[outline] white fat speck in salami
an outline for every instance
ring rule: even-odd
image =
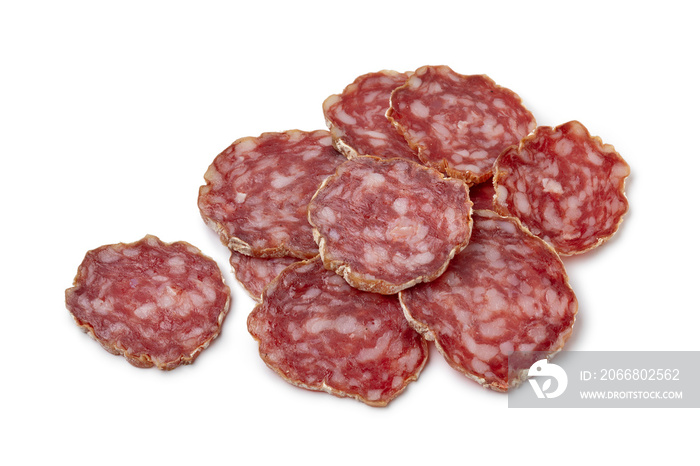
[[[589,250],[603,243],[616,232],[628,208],[628,202],[625,196],[625,180],[630,172],[629,166],[611,145],[602,143],[600,138],[591,136],[586,128],[577,121],[571,121],[556,127],[539,127],[518,145],[510,147],[501,154],[496,162],[494,181],[496,188],[495,208],[498,213],[515,216],[533,233],[548,242],[562,255],[578,254]]]
[[[524,229],[516,218],[502,217],[491,211],[474,211],[474,227],[469,245],[453,259],[444,274],[434,281],[402,291],[399,295],[405,315],[411,324],[429,340],[434,340],[438,349],[452,367],[487,387],[500,391],[505,391],[521,382],[518,377],[509,376],[508,357],[514,351],[538,351],[550,355],[559,352],[571,334],[578,306],[560,258],[550,246]]]
[[[232,251],[230,258],[230,263],[232,267],[236,278],[239,282],[254,300],[260,302],[263,290],[282,270],[300,259],[290,257],[270,258],[256,258]]]
[[[229,308],[230,292],[215,261],[204,255],[196,248],[184,242],[164,243],[154,236],[149,235],[134,243],[108,245],[89,251],[80,266],[72,288],[65,290],[66,305],[78,325],[101,344],[109,352],[123,356],[136,367],[155,367],[169,371],[182,364],[189,364],[218,336],[225,316]]]
[[[207,224],[219,234],[223,243],[233,250],[256,257],[285,257],[309,258],[319,253],[306,217],[308,202],[322,181],[336,169],[345,159],[333,148],[330,132],[322,130],[307,132],[292,130],[282,133],[264,133],[257,138],[248,137],[237,140],[214,160],[205,175],[206,184],[200,188],[198,204],[202,217]]]
[[[405,83],[410,73],[401,73],[394,71],[385,70],[362,75],[344,89],[342,93],[332,95],[323,102],[323,110],[327,124],[333,137],[335,147],[347,157],[351,158],[358,155],[373,155],[385,158],[400,157],[419,162],[417,155],[409,146],[405,139],[388,120],[386,116],[392,91]]]
[[[384,406],[402,392],[411,381],[416,380],[428,357],[427,342],[410,327],[403,315],[397,297],[363,292],[351,287],[339,276],[325,269],[319,258],[290,265],[264,290],[262,301],[248,317],[248,330],[259,343],[259,354],[266,364],[291,384],[308,389],[328,392],[334,395],[352,397],[373,406]]]
[[[425,66],[418,69],[403,85],[392,92],[387,116],[416,152],[421,161],[451,176],[462,178],[470,185],[482,182],[491,176],[495,160],[504,149],[516,143],[534,129],[536,124],[533,116],[522,104],[520,97],[509,89],[496,85],[494,81],[485,75],[466,76],[456,73],[447,66]]]
[[[400,158],[384,159],[368,156],[358,156],[341,165],[334,175],[326,179],[309,204],[309,217],[324,265],[345,278],[349,284],[362,290],[385,294],[392,294],[420,282],[433,280],[443,272],[451,258],[468,243],[471,230],[471,205],[466,184],[460,180],[448,178],[428,167]]]

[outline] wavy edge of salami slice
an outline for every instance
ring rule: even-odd
[[[308,220],[312,227],[314,239],[319,248],[319,254],[325,267],[341,276],[352,286],[363,291],[372,292],[387,295],[395,294],[404,289],[409,288],[419,283],[432,281],[444,273],[453,257],[467,246],[473,229],[472,208],[473,204],[470,199],[468,186],[464,183],[467,191],[466,202],[468,209],[468,234],[464,241],[452,248],[441,268],[431,275],[419,276],[407,282],[395,285],[380,279],[365,279],[363,275],[355,271],[342,260],[332,260],[328,258],[326,239],[320,232],[312,220],[310,210],[308,214]],[[444,180],[454,180],[464,182],[458,178],[451,178],[426,165],[399,158],[393,158],[387,159],[371,155],[360,155],[355,158],[371,158],[382,163],[386,163],[393,160],[400,160],[415,164],[420,169],[436,174]],[[309,204],[310,206],[318,194],[327,184],[337,178],[340,166],[335,173],[325,179],[320,185]]]
[[[265,261],[286,260],[288,259],[294,261],[283,268],[285,268],[297,261],[301,261],[302,259],[288,256],[282,257],[258,258],[260,257],[248,256],[237,251],[229,250],[230,255],[229,260],[231,271],[237,281],[251,299],[257,304],[261,302],[262,294],[269,283],[264,286],[260,295],[255,295],[254,291],[249,286],[246,281],[240,275],[240,267],[234,265],[235,259],[234,255],[239,254],[248,258],[254,261]]]
[[[612,144],[604,143],[601,137],[597,136],[592,136],[586,126],[577,120],[571,120],[555,127],[543,126],[539,126],[519,142],[505,149],[499,156],[494,164],[493,177],[493,183],[496,194],[494,195],[493,204],[494,211],[500,215],[517,217],[511,214],[506,207],[498,203],[498,180],[505,175],[505,171],[499,171],[499,163],[503,154],[512,149],[517,150],[519,154],[525,145],[537,137],[537,130],[540,128],[548,128],[556,131],[563,126],[571,124],[577,124],[584,130],[587,137],[594,143],[600,146],[602,152],[605,152],[605,156],[616,157],[619,161],[623,162],[628,169],[628,173],[631,170],[629,165],[619,153],[617,152]],[[598,238],[596,242],[586,249],[569,252],[559,251],[559,249],[545,241],[549,245],[561,256],[570,256],[582,254],[598,247],[612,238],[618,231],[623,221],[625,216],[629,211],[629,201],[626,195],[626,181],[630,174],[630,172],[622,178],[618,191],[621,195],[625,203],[626,207],[625,211],[621,213],[619,219],[612,229],[609,235]],[[529,230],[527,226],[523,224],[524,227]]]
[[[68,311],[78,327],[86,333],[92,339],[99,343],[102,348],[113,355],[122,356],[132,365],[139,368],[150,368],[155,367],[160,370],[169,371],[183,365],[192,364],[195,360],[220,334],[224,320],[230,310],[231,300],[231,292],[219,267],[215,260],[202,252],[199,248],[185,241],[164,242],[154,235],[148,234],[141,239],[128,243],[121,242],[102,246],[93,249],[88,252],[105,247],[114,246],[125,249],[152,238],[165,247],[181,244],[189,248],[194,248],[197,255],[214,263],[221,276],[222,283],[227,291],[227,298],[217,318],[217,329],[212,336],[187,355],[182,355],[178,360],[169,362],[165,364],[159,364],[153,361],[149,355],[136,356],[126,348],[115,345],[111,345],[99,338],[95,333],[93,326],[87,322],[83,322],[74,315],[68,307]],[[65,290],[66,302],[68,295],[77,289],[78,281],[83,267],[81,262],[72,286]]]
[[[399,292],[399,300],[405,317],[411,326],[428,341],[433,341],[438,351],[452,368],[478,383],[485,388],[504,393],[510,389],[518,387],[522,382],[528,378],[527,368],[521,369],[513,379],[509,379],[507,386],[496,383],[487,383],[486,379],[471,372],[453,361],[439,342],[434,331],[426,324],[414,318],[404,301],[403,292]],[[574,299],[575,307],[572,318],[572,322],[565,333],[559,335],[556,345],[552,350],[538,352],[546,353],[548,360],[561,351],[566,343],[572,335],[579,309],[578,300],[570,284],[568,275],[559,254],[546,242],[529,231],[516,217],[504,216],[489,210],[482,209],[474,211],[475,215],[487,217],[512,220],[519,229],[527,236],[540,242],[544,247],[560,265],[562,270],[564,283],[571,292]]]
[[[493,200],[495,197],[495,187],[493,182],[493,178],[490,178],[481,183],[470,186],[470,198],[474,204],[473,211],[482,210],[489,210],[493,211]],[[490,197],[483,195],[484,191],[489,193],[493,191]]]
[[[403,135],[410,147],[417,155],[421,162],[451,177],[463,180],[469,187],[486,181],[493,176],[495,172],[493,168],[489,171],[481,175],[476,175],[469,171],[456,170],[451,168],[448,161],[444,158],[439,161],[432,161],[427,159],[424,154],[425,146],[417,142],[411,140],[406,129],[397,121],[393,117],[394,109],[393,102],[394,94],[409,86],[409,81],[393,90],[390,99],[390,106],[386,114],[388,119],[401,135]],[[514,91],[498,84],[490,77],[486,74],[465,75],[460,73],[455,72],[452,68],[446,65],[424,65],[414,71],[413,75],[419,74],[419,71],[428,68],[446,68],[458,76],[466,78],[474,76],[480,76],[492,84],[497,89],[511,94],[520,104],[520,105],[532,115],[533,123],[533,127],[536,127],[536,120],[534,116],[525,106],[521,97]]]
[[[326,125],[331,134],[334,148],[339,152],[349,159],[362,155],[353,146],[346,142],[340,129],[328,117],[328,113],[331,106],[340,101],[345,93],[355,90],[358,86],[357,82],[361,79],[373,74],[381,74],[390,76],[407,75],[409,78],[413,71],[402,72],[386,69],[382,69],[381,71],[366,73],[357,77],[354,81],[346,86],[340,94],[332,94],[325,99],[322,104],[322,108]],[[398,133],[402,136],[404,134]]]
[[[308,131],[297,129],[290,129],[283,131],[266,131],[257,136],[247,136],[236,139],[223,151],[217,155],[207,169],[204,176],[205,184],[200,186],[198,192],[198,209],[205,224],[217,234],[222,244],[231,250],[253,257],[268,258],[295,257],[301,260],[312,258],[318,253],[316,251],[310,252],[296,250],[285,244],[280,245],[273,248],[267,248],[256,250],[247,242],[240,238],[234,235],[230,235],[223,224],[205,216],[200,206],[201,199],[206,192],[212,188],[208,178],[209,171],[213,169],[216,159],[226,153],[228,149],[235,145],[248,141],[254,142],[262,138],[268,137],[281,134],[296,134],[301,133],[310,135],[321,132],[330,134],[329,130],[321,129]]]
[[[282,257],[291,253],[284,248],[280,247],[262,249],[256,254],[250,244],[234,235],[229,235],[225,226],[221,223],[211,218],[205,216],[200,204],[202,198],[211,189],[211,185],[208,179],[209,171],[213,169],[216,159],[223,154],[231,147],[242,143],[246,141],[255,141],[258,139],[278,133],[271,131],[261,133],[259,136],[247,136],[236,139],[212,161],[204,175],[205,184],[200,186],[198,192],[198,209],[201,217],[206,225],[216,233],[221,243],[229,249],[253,257]],[[301,130],[293,129],[292,132],[297,131],[302,132]]]
[[[345,157],[351,159],[359,155],[356,149],[347,143],[343,138],[343,136],[337,126],[330,121],[326,115],[329,107],[341,100],[341,94],[332,94],[323,101],[322,105],[325,122],[332,137],[333,147]],[[343,92],[345,92],[350,85],[348,85]]]
[[[258,351],[261,358],[267,366],[280,376],[284,381],[294,386],[311,391],[324,392],[340,398],[351,398],[373,407],[385,407],[402,393],[403,393],[411,382],[417,381],[429,359],[429,347],[426,338],[421,338],[421,347],[425,356],[420,366],[413,375],[406,379],[402,386],[388,399],[379,402],[366,399],[360,395],[346,392],[335,388],[327,384],[323,381],[319,386],[311,385],[289,378],[283,370],[277,367],[269,361],[260,349],[261,340],[254,335],[249,330],[249,332],[258,345]],[[318,255],[312,258],[295,262],[287,267],[268,284],[263,292],[263,299],[268,288],[280,281],[280,276],[291,268],[304,266],[317,259]],[[248,316],[246,320],[246,326],[250,329],[250,321],[255,310],[264,303],[260,302],[254,308]]]

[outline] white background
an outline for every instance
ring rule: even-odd
[[[597,250],[565,262],[581,308],[568,350],[699,350],[697,201],[700,127],[697,16],[689,2],[376,2],[215,3],[211,2],[3,2],[0,8],[0,131],[2,234],[0,414],[0,464],[26,464],[67,459],[73,464],[208,464],[275,460],[293,464],[438,463],[536,463],[620,460],[669,463],[697,449],[697,409],[508,410],[507,396],[486,390],[450,369],[435,350],[420,379],[384,409],[290,386],[264,365],[244,324],[253,305],[230,274],[227,251],[200,218],[196,204],[197,190],[212,159],[235,139],[268,131],[323,129],[322,101],[365,73],[382,69],[411,70],[426,64],[446,64],[462,74],[484,73],[518,93],[541,125],[556,125],[576,118],[620,152],[632,168],[627,191],[631,209],[615,238]],[[167,241],[187,240],[217,260],[234,292],[234,302],[220,337],[194,364],[168,372],[138,369],[103,350],[77,327],[64,306],[64,296],[86,251],[104,244],[135,241],[150,232]]]

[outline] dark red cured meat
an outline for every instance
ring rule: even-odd
[[[324,115],[334,141],[335,147],[348,158],[360,155],[373,155],[385,158],[400,157],[419,162],[417,155],[409,146],[405,139],[386,118],[391,93],[394,89],[404,84],[410,74],[384,70],[359,76],[354,82],[346,87],[341,94],[333,94],[323,102]]]
[[[494,205],[499,214],[516,216],[533,233],[548,242],[562,255],[578,254],[589,250],[603,243],[616,232],[628,208],[628,202],[625,196],[625,180],[630,172],[630,167],[611,145],[602,143],[600,138],[591,136],[586,128],[578,121],[571,121],[555,128],[540,127],[517,146],[511,147],[500,156],[495,167],[495,182],[497,194]]]
[[[384,406],[404,390],[411,381],[416,380],[428,357],[427,342],[407,324],[397,297],[363,292],[349,286],[342,278],[323,267],[320,258],[289,265],[265,290],[262,301],[248,317],[248,330],[259,343],[260,356],[266,364],[291,384],[307,389],[323,391],[339,396],[352,397],[372,406]]]
[[[322,130],[307,132],[292,130],[283,133],[264,133],[256,138],[248,137],[237,140],[214,160],[205,175],[206,184],[200,188],[198,204],[202,217],[207,224],[219,234],[223,243],[233,250],[256,257],[285,257],[309,258],[319,253],[306,217],[308,203],[322,181],[346,160],[333,148],[330,132]]]
[[[488,180],[471,187],[469,191],[470,198],[473,203],[473,210],[494,210],[493,201],[495,194],[495,190],[493,184],[492,179],[488,179]]]
[[[444,271],[450,259],[468,243],[471,229],[471,206],[466,185],[460,180],[448,178],[428,167],[403,159],[384,159],[368,156],[358,156],[348,161],[323,183],[309,205],[309,218],[325,266],[343,276],[349,284],[362,290],[385,294],[392,294],[417,283],[434,279]]]
[[[501,151],[520,140],[535,128],[535,118],[522,104],[520,97],[510,90],[499,86],[486,75],[467,76],[456,73],[447,66],[425,66],[420,68],[407,80],[406,84],[394,90],[391,96],[391,105],[387,115],[390,120],[404,136],[412,148],[417,151],[421,161],[451,176],[462,178],[470,185],[482,182],[491,176],[494,163]]]
[[[233,269],[236,278],[253,299],[260,302],[263,290],[282,270],[300,259],[290,257],[270,258],[256,258],[232,251],[229,261]]]
[[[407,318],[415,328],[430,340],[434,340],[438,349],[452,367],[487,387],[503,392],[520,382],[519,378],[509,377],[508,356],[515,351],[538,351],[551,355],[561,349],[571,333],[577,311],[577,301],[570,286],[562,263],[555,251],[543,241],[528,232],[513,217],[502,217],[491,211],[482,210],[474,212],[474,228],[469,245],[453,259],[445,273],[433,282],[419,285],[401,292],[399,296]]]
[[[189,364],[218,336],[224,318],[229,308],[230,292],[215,261],[204,255],[196,248],[184,242],[166,244],[154,236],[148,235],[141,240],[128,244],[122,243],[100,247],[88,252],[78,270],[73,287],[66,290],[66,305],[78,325],[94,338],[109,352],[123,356],[136,367],[155,367],[166,370],[173,369],[181,364]]]

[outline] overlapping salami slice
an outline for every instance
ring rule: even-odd
[[[471,230],[471,203],[466,185],[462,181],[445,177],[435,170],[404,159],[384,159],[368,156],[358,156],[344,163],[333,176],[326,179],[309,204],[309,217],[324,265],[345,278],[349,284],[362,290],[385,294],[392,294],[420,282],[433,280],[445,270],[450,259],[468,243]]]
[[[301,258],[314,257],[318,252],[306,215],[308,203],[323,179],[332,173],[345,160],[332,146],[331,136],[328,131],[321,130],[310,132],[292,130],[282,133],[264,133],[256,138],[248,137],[237,140],[214,160],[205,175],[206,184],[200,188],[198,204],[203,220],[219,234],[223,243],[233,250],[256,257],[280,257],[289,256]]]
[[[469,192],[470,198],[473,203],[473,210],[493,210],[493,200],[495,195],[495,191],[492,180],[491,178],[487,180],[471,187]]]
[[[248,330],[259,343],[260,356],[266,364],[291,384],[313,390],[325,391],[334,395],[352,397],[373,406],[384,406],[404,390],[408,383],[416,379],[427,360],[428,353],[426,341],[409,326],[403,315],[397,297],[363,292],[349,286],[341,277],[325,269],[319,258],[290,265],[265,289],[262,301],[248,317]]]
[[[331,95],[323,102],[323,109],[327,125],[333,137],[335,147],[348,158],[360,155],[373,155],[386,158],[399,157],[419,162],[419,160],[402,135],[395,129],[386,116],[392,91],[405,83],[410,73],[401,73],[394,71],[384,70],[379,72],[366,74],[359,77],[340,94]]]
[[[579,254],[600,245],[616,232],[629,206],[624,191],[626,178],[630,172],[629,166],[611,145],[605,144],[597,137],[591,137],[587,129],[577,121],[571,121],[555,128],[540,127],[518,145],[507,149],[499,158],[495,167],[496,198],[494,202],[496,211],[502,214],[516,216],[533,233],[549,243],[562,255]]]
[[[474,227],[469,245],[453,259],[445,273],[433,282],[419,285],[401,292],[399,296],[406,316],[413,326],[429,340],[434,340],[438,349],[452,367],[487,387],[500,391],[506,391],[521,381],[508,375],[508,356],[515,351],[534,351],[552,354],[560,350],[571,334],[577,311],[577,301],[570,286],[562,263],[555,251],[543,241],[522,228],[518,220],[511,217],[502,217],[491,211],[474,211]]]
[[[109,352],[123,356],[136,367],[155,367],[166,370],[173,369],[179,365],[191,363],[219,334],[223,320],[229,308],[230,292],[215,261],[205,256],[195,247],[183,242],[165,244],[154,236],[149,235],[136,242],[103,246],[88,252],[78,270],[73,287],[66,290],[66,305],[78,325],[101,344]]]
[[[236,278],[253,299],[260,302],[263,289],[285,268],[300,259],[290,257],[270,258],[260,258],[248,256],[234,251],[232,251],[229,260],[234,272]]]
[[[462,178],[470,185],[482,182],[491,176],[494,163],[501,151],[520,140],[535,128],[535,118],[522,104],[520,97],[510,90],[497,85],[494,81],[485,75],[466,76],[456,73],[447,66],[425,66],[420,68],[407,80],[406,84],[393,91],[387,116],[404,136],[423,162],[451,176]]]

